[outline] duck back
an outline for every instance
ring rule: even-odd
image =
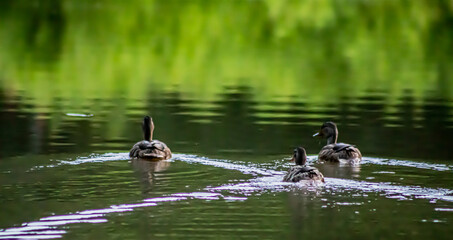
[[[319,160],[323,161],[334,162],[346,161],[353,162],[360,162],[362,157],[362,155],[360,151],[354,146],[349,144],[343,143],[337,143],[335,144],[331,144],[324,146],[321,150],[319,154]]]
[[[147,141],[148,140],[145,140],[138,142],[134,145],[130,151],[129,156],[129,157],[134,158],[145,158],[153,160],[163,160],[171,158],[172,155],[170,150],[165,143],[162,142],[157,140]]]
[[[304,166],[297,165],[290,168],[285,176],[284,175],[283,181],[288,182],[298,182],[304,180],[311,180],[324,182],[324,177],[322,173],[316,168],[312,167]]]

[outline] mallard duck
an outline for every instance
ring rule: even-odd
[[[138,142],[134,145],[130,151],[129,156],[132,158],[145,158],[151,160],[163,160],[168,159],[172,157],[171,151],[166,144],[158,140],[152,140],[153,133],[154,129],[154,124],[152,120],[149,116],[145,116],[143,120],[142,127],[144,136],[144,140]]]
[[[288,182],[298,182],[302,180],[312,180],[317,181],[324,182],[324,176],[317,168],[306,166],[306,160],[307,158],[305,149],[302,147],[297,147],[294,151],[293,157],[290,161],[295,161],[296,166],[291,167],[288,171],[286,175],[284,176],[283,181]]]
[[[332,122],[327,122],[322,125],[321,130],[317,133],[312,136],[315,137],[321,137],[327,139],[327,145],[323,147],[319,153],[318,159],[322,161],[338,162],[342,162],[357,163],[361,161],[362,155],[358,148],[352,145],[344,143],[337,143],[338,131],[336,124]]]

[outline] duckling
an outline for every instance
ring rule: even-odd
[[[295,161],[296,165],[290,168],[285,176],[284,175],[283,181],[288,182],[298,182],[302,180],[310,180],[324,182],[324,176],[317,168],[306,166],[306,160],[307,158],[305,149],[302,147],[297,147],[294,151],[293,157],[290,161]]]
[[[166,144],[158,140],[152,140],[153,133],[154,129],[154,124],[152,120],[149,116],[145,116],[143,120],[142,127],[143,132],[144,136],[144,140],[138,142],[134,145],[130,151],[129,156],[132,158],[145,158],[151,160],[164,160],[168,159],[172,157],[171,151]]]
[[[339,162],[358,163],[362,160],[362,155],[358,148],[352,145],[345,143],[337,143],[338,131],[336,124],[332,122],[325,122],[322,126],[320,131],[312,136],[315,137],[321,137],[327,139],[327,145],[323,147],[319,153],[318,159],[322,161]]]

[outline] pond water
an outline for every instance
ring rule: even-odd
[[[453,152],[450,147],[453,134],[453,66],[451,21],[453,5],[447,1],[416,1],[354,1],[340,6],[338,1],[223,1],[215,4],[203,1],[131,1],[126,4],[101,1],[69,1],[53,2],[40,0],[31,5],[26,1],[2,1],[0,11],[0,217],[0,239],[40,239],[63,238],[86,239],[170,239],[220,238],[225,239],[356,239],[360,238],[399,239],[450,239],[453,232]],[[339,128],[339,141],[357,145],[364,156],[362,163],[356,166],[318,163],[317,154],[325,143],[312,137],[324,121],[335,121]],[[174,152],[173,158],[167,161],[153,162],[128,158],[129,148],[142,138],[141,122],[144,115],[152,115],[156,127],[154,137],[166,143]],[[304,146],[309,154],[308,164],[316,167],[327,177],[324,186],[311,186],[282,182],[283,175],[293,163],[288,161],[296,146]]]
[[[0,163],[1,196],[0,238],[27,237],[47,239],[60,237],[77,238],[219,238],[300,238],[306,235],[316,238],[365,238],[371,236],[386,238],[423,238],[427,237],[446,238],[452,233],[451,226],[453,219],[453,165],[448,159],[451,151],[442,149],[444,142],[435,125],[415,128],[403,124],[397,127],[366,123],[377,121],[372,117],[356,116],[354,125],[342,120],[349,114],[328,110],[334,119],[339,119],[340,139],[357,144],[365,156],[360,166],[321,164],[316,161],[316,153],[323,145],[310,136],[324,119],[310,116],[321,112],[308,112],[300,110],[302,103],[291,103],[294,107],[287,111],[281,110],[283,103],[267,103],[268,110],[258,110],[238,92],[223,102],[205,103],[213,108],[195,107],[203,104],[170,96],[150,102],[149,111],[153,115],[156,126],[155,137],[166,142],[175,153],[171,160],[158,162],[128,159],[128,150],[141,136],[140,128],[141,116],[133,114],[125,116],[124,137],[108,138],[109,121],[94,115],[59,112],[31,114],[16,108],[2,108],[2,133],[12,134],[3,138],[4,154]],[[309,154],[309,164],[318,167],[326,176],[326,183],[320,187],[306,187],[282,182],[282,174],[293,164],[288,161],[294,146],[305,145]],[[266,117],[266,125],[254,114],[285,114],[285,124],[281,124],[282,118]],[[53,131],[49,130],[53,118],[47,118],[48,113],[60,120],[59,127]],[[385,113],[373,111],[377,119],[385,119]],[[441,127],[445,135],[451,134],[451,128]],[[347,103],[346,107],[355,108],[354,104]],[[198,117],[199,112],[208,113]]]

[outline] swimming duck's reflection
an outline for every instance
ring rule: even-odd
[[[358,164],[340,163],[336,163],[324,162],[324,163],[317,165],[318,169],[327,177],[339,178],[343,178],[350,179],[351,177],[355,178],[359,178],[360,176],[361,166]]]
[[[170,161],[152,161],[144,159],[136,158],[138,159],[131,159],[131,163],[134,170],[136,172],[140,174],[140,180],[143,182],[151,184],[154,182],[155,178],[155,173],[157,173],[165,171],[170,167]]]

